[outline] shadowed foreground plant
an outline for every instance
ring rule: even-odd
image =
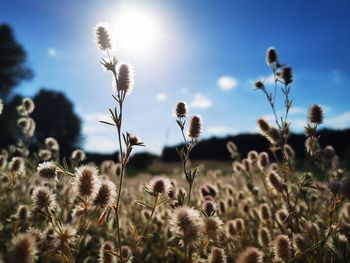
[[[180,127],[185,146],[181,148],[176,148],[181,161],[182,165],[183,172],[186,178],[188,185],[189,189],[187,199],[187,206],[191,205],[190,204],[192,189],[194,181],[198,175],[198,167],[192,170],[187,168],[188,163],[190,154],[193,149],[198,143],[202,128],[202,121],[200,116],[196,115],[192,116],[188,129],[188,135],[189,141],[186,137],[185,132],[186,118],[188,114],[188,110],[187,106],[185,102],[178,102],[175,109],[175,115],[177,118],[176,122]]]
[[[110,51],[112,50],[113,44],[112,46],[111,34],[108,27],[104,24],[99,24],[95,27],[97,43],[101,51],[107,54],[108,58],[103,58],[101,63],[106,69],[112,73],[114,81],[116,95],[112,95],[118,106],[113,109],[109,108],[110,115],[112,122],[100,121],[103,123],[116,127],[117,131],[119,148],[119,160],[121,164],[121,169],[116,201],[114,207],[116,217],[118,242],[119,254],[121,262],[123,262],[123,258],[121,257],[122,251],[122,247],[120,229],[119,211],[123,180],[125,173],[125,169],[134,146],[145,146],[136,136],[133,136],[128,133],[122,133],[123,111],[123,107],[126,96],[128,94],[132,91],[134,83],[132,67],[128,64],[121,64],[114,55],[111,59]],[[123,140],[125,147],[125,152],[122,143]]]

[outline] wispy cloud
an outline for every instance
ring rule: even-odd
[[[194,99],[191,103],[191,106],[194,108],[203,109],[210,108],[212,105],[212,101],[204,96],[200,93],[196,93],[194,97]]]
[[[231,134],[236,132],[237,131],[232,128],[227,126],[209,126],[206,131],[211,135],[218,135]]]
[[[238,83],[238,81],[234,78],[230,76],[221,76],[217,81],[217,83],[220,89],[223,90],[231,90],[237,87]]]
[[[54,47],[50,47],[47,49],[47,53],[50,58],[53,58],[57,56],[57,51]]]
[[[330,128],[340,129],[349,128],[350,126],[350,111],[347,111],[335,117],[331,118],[326,118],[325,121],[325,125],[332,127]]]
[[[184,86],[182,88],[181,86],[180,92],[184,94],[188,93],[189,91],[188,87]]]
[[[167,95],[166,93],[162,92],[158,93],[156,96],[156,100],[161,101],[162,101],[166,100],[168,96]]]
[[[103,153],[113,152],[117,150],[115,139],[115,131],[110,127],[104,124],[100,123],[100,121],[109,121],[110,123],[110,118],[108,114],[97,112],[82,114],[83,122],[83,127],[82,132],[85,138],[85,143],[84,148],[88,151],[98,152]]]
[[[302,114],[306,114],[307,110],[305,108],[301,107],[291,107],[289,111],[289,116],[297,116]],[[264,114],[266,115],[262,115],[262,119],[263,118],[270,123],[275,122],[275,118],[273,114]],[[283,116],[285,115],[285,111],[283,110],[278,110],[277,113],[278,117]]]

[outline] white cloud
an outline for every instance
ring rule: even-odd
[[[292,107],[291,109],[290,107],[289,114],[291,115],[298,114],[302,114],[306,113],[306,109],[302,107]]]
[[[57,50],[53,47],[49,47],[47,50],[47,52],[48,56],[52,58],[55,57],[56,57],[57,53]]]
[[[204,109],[208,108],[212,106],[212,101],[205,97],[201,94],[200,93],[196,93],[194,97],[194,99],[191,103],[191,105],[193,108]]]
[[[156,95],[156,100],[161,101],[163,101],[167,99],[167,94],[163,92],[161,92]]]
[[[84,148],[88,151],[104,153],[113,152],[117,150],[116,138],[115,129],[111,126],[99,122],[102,121],[106,121],[111,122],[109,115],[104,113],[96,112],[82,114],[83,122],[83,126],[82,131],[85,138],[85,143]]]
[[[340,129],[349,128],[350,126],[350,111],[347,111],[335,117],[331,118],[326,118],[325,121],[325,125],[329,126],[332,128]]]
[[[185,86],[183,86],[182,88],[181,86],[180,92],[185,94],[188,93],[189,89]]]
[[[289,116],[299,115],[302,114],[306,114],[306,109],[302,107],[291,107],[289,111]],[[264,114],[266,115],[262,115],[262,118],[269,122],[270,124],[275,123],[275,118],[273,114]],[[285,110],[280,110],[278,112],[277,110],[277,115],[280,119],[281,116],[285,116]]]
[[[267,76],[261,76],[257,78],[257,80],[261,80],[264,81],[264,84],[271,85],[275,84],[275,81],[274,76],[275,75],[271,74]]]
[[[230,127],[224,126],[212,126],[207,128],[207,132],[212,135],[218,135],[231,134],[236,132],[235,130]]]
[[[236,79],[230,76],[222,76],[218,79],[217,83],[220,89],[225,90],[231,90],[235,88],[236,88],[238,83]]]

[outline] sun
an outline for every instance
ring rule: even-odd
[[[140,10],[128,10],[121,13],[116,19],[115,29],[116,41],[116,47],[118,50],[118,46],[129,51],[134,52],[146,52],[151,50],[155,46],[157,37],[157,24],[155,18],[150,14],[144,11]]]

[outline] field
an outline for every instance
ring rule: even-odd
[[[296,170],[294,150],[288,144],[289,128],[288,113],[293,103],[289,95],[293,78],[292,68],[280,63],[275,48],[268,48],[266,56],[266,61],[274,76],[274,86],[271,93],[263,81],[257,80],[254,87],[267,101],[275,117],[274,123],[270,124],[262,118],[257,121],[261,134],[270,142],[270,152],[249,152],[247,156],[241,156],[234,142],[227,143],[227,151],[232,157],[232,162],[197,161],[191,163],[191,153],[201,138],[202,120],[198,115],[188,116],[188,106],[183,102],[178,102],[173,115],[179,129],[178,134],[183,140],[183,146],[178,148],[179,163],[156,163],[146,171],[132,176],[128,175],[128,161],[135,147],[144,147],[141,139],[124,131],[123,124],[128,121],[123,114],[124,106],[132,96],[133,80],[131,67],[127,64],[120,64],[110,50],[110,33],[106,25],[97,25],[95,29],[98,47],[104,55],[101,64],[112,75],[115,82],[114,100],[116,106],[109,109],[111,120],[102,124],[115,128],[121,154],[118,160],[106,160],[99,166],[86,160],[84,151],[77,149],[69,156],[60,156],[60,146],[54,138],[46,138],[37,151],[31,151],[30,143],[35,131],[35,123],[31,116],[35,106],[31,98],[24,98],[18,108],[18,128],[23,133],[17,144],[2,150],[0,157],[0,255],[5,262],[122,262],[202,262],[219,263],[228,262],[249,263],[272,262],[350,262],[350,250],[348,240],[350,236],[350,175],[340,167],[336,151],[332,146],[319,147],[318,129],[323,124],[323,108],[316,104],[309,107],[305,131],[305,150],[307,154],[305,170]],[[285,109],[282,116],[277,116],[275,105],[275,95],[278,90],[282,96]],[[316,166],[322,176],[311,173]],[[315,178],[326,178],[322,183]]]

